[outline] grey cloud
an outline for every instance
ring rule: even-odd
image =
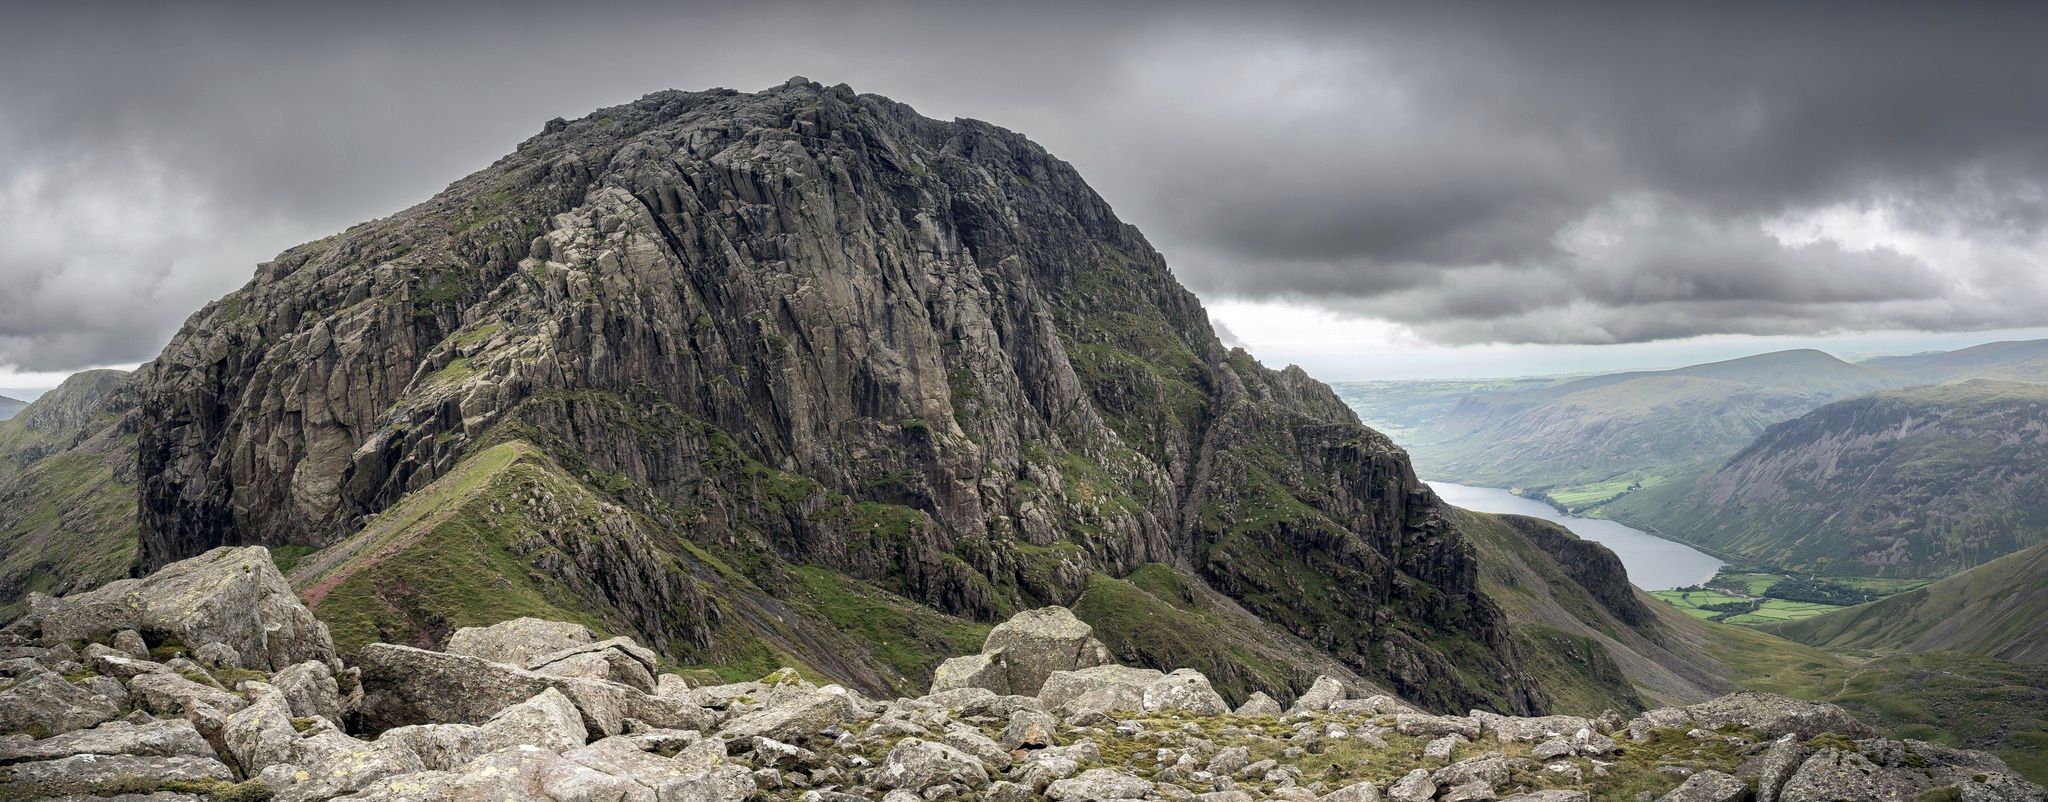
[[[1441,341],[1608,342],[1723,332],[1771,333],[1895,327],[1960,328],[2032,323],[2048,294],[2037,281],[2048,202],[2048,56],[2034,42],[2048,9],[2023,5],[1929,8],[1887,4],[1716,5],[1695,10],[1627,5],[1292,4],[1255,9],[1208,3],[1042,4],[909,3],[452,3],[70,4],[15,8],[0,29],[0,319],[0,364],[52,369],[148,359],[190,310],[245,281],[256,262],[286,247],[398,209],[498,157],[552,116],[576,116],[662,88],[767,87],[794,73],[892,96],[937,117],[976,116],[1027,133],[1076,165],[1125,217],[1148,232],[1190,287],[1209,297],[1292,299],[1409,324]],[[1760,233],[1772,218],[1848,203],[1883,206],[1901,231],[1968,243],[1968,262],[1884,250],[1784,244]],[[1641,197],[1660,199],[1655,221],[1620,226],[1613,210]],[[1603,224],[1617,240],[1597,250],[1571,237]]]

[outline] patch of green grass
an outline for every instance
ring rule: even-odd
[[[289,574],[299,563],[302,559],[318,550],[317,547],[297,545],[281,545],[268,548],[273,562],[280,573]]]
[[[927,687],[933,669],[946,657],[977,652],[990,629],[989,625],[952,618],[904,598],[871,587],[823,566],[798,566],[794,570],[814,611],[842,632],[873,646],[877,658],[897,672],[898,692],[915,694]]]

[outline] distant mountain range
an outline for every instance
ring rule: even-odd
[[[1695,478],[1680,479],[1616,498],[1604,510],[1615,518],[1652,525],[1659,533],[1748,561],[1830,575],[1933,578],[1945,576],[2032,545],[2048,537],[2048,385],[1977,379],[1956,383],[1891,390],[1833,403],[1772,427],[1718,467]]]
[[[1431,422],[1417,427],[1409,445],[1424,475],[1465,483],[1537,490],[1617,481],[1655,480],[1669,469],[1738,450],[1771,424],[1800,414],[1827,402],[1905,383],[1895,375],[1845,362],[1817,350],[1779,352],[1670,370],[1620,373],[1583,378],[1537,388],[1469,394]]]
[[[7,396],[0,396],[0,422],[10,419],[19,413],[29,403]]]

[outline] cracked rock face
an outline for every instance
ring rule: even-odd
[[[713,572],[678,539],[734,550],[749,563],[828,566],[950,615],[991,621],[1000,611],[1074,602],[1094,573],[1122,576],[1146,562],[1181,565],[1252,614],[1381,684],[1436,709],[1503,703],[1518,713],[1541,709],[1495,605],[1478,592],[1475,556],[1401,452],[1299,369],[1271,370],[1219,343],[1198,301],[1175,281],[1160,256],[1065,164],[1019,134],[977,121],[932,121],[889,99],[799,80],[762,92],[664,92],[547,130],[424,204],[279,255],[247,287],[197,313],[151,366],[140,394],[141,560],[147,568],[241,542],[322,546],[344,538],[505,434],[605,478],[619,528],[653,527],[645,537],[604,536],[604,548],[552,543],[538,572],[575,579],[570,590],[658,647],[710,648],[720,627],[759,626],[772,604],[732,614],[741,592],[693,585]],[[803,655],[849,686],[903,688],[874,667],[827,652]],[[1021,648],[1004,673],[1026,694],[1052,671]],[[1100,664],[1100,653],[1058,658],[1058,666]]]

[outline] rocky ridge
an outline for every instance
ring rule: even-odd
[[[1007,800],[1154,800],[1348,802],[1655,800],[1662,802],[1824,802],[1828,800],[2046,800],[2048,792],[2015,776],[1993,756],[1879,736],[1838,708],[1751,692],[1625,717],[1429,715],[1403,700],[1324,678],[1287,706],[1261,694],[1232,710],[1198,672],[1137,669],[1101,662],[1104,647],[1063,608],[1035,610],[991,630],[982,652],[956,664],[967,671],[942,671],[944,687],[915,698],[874,699],[785,670],[748,682],[695,686],[626,637],[606,639],[577,625],[521,618],[458,632],[445,653],[380,643],[348,665],[335,656],[325,631],[287,592],[263,548],[215,550],[142,579],[65,599],[35,598],[30,614],[0,630],[0,799],[291,800],[632,800],[648,802]]]
[[[358,555],[332,571],[294,575],[352,649],[377,639],[431,648],[458,628],[508,617],[462,575],[504,576],[525,585],[520,613],[588,618],[693,666],[794,661],[873,693],[914,688],[930,668],[889,644],[936,643],[1028,608],[1079,602],[1095,588],[1157,565],[1230,608],[1237,649],[1209,651],[1229,691],[1299,692],[1321,659],[1439,709],[1478,705],[1528,713],[1555,707],[1525,670],[1524,645],[1477,586],[1474,555],[1401,452],[1299,369],[1271,370],[1218,342],[1204,312],[1149,245],[1065,164],[1019,134],[975,120],[934,121],[886,98],[798,79],[762,92],[662,92],[576,120],[555,120],[505,158],[416,207],[283,253],[238,291],[196,313],[149,369],[139,414],[141,564],[148,569],[222,545],[257,544]],[[837,621],[795,600],[836,593],[885,598],[915,630],[838,638],[876,623]],[[1104,639],[1162,666],[1197,649],[1116,631]],[[489,571],[446,570],[473,558]]]

